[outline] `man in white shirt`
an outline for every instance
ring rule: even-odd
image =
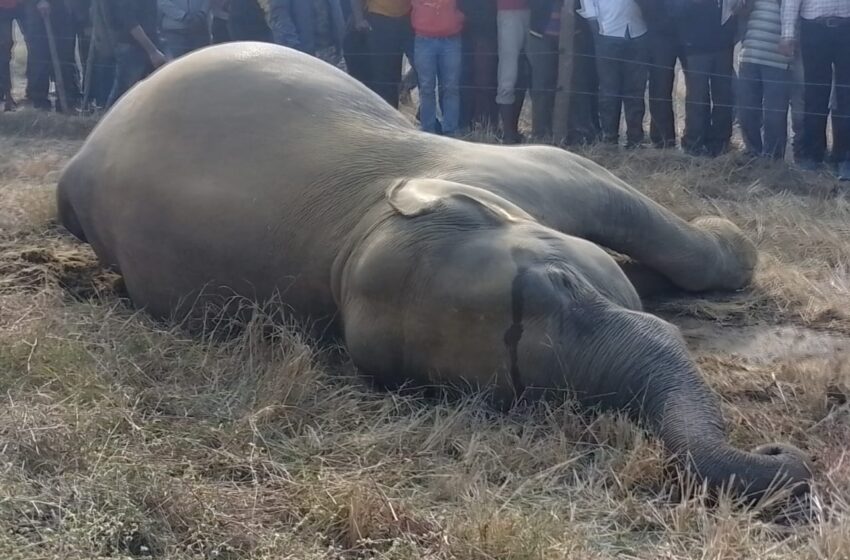
[[[834,80],[834,107],[832,111],[833,151],[832,158],[837,165],[839,181],[850,181],[850,0],[784,0],[781,13],[782,29],[781,49],[790,56],[800,44],[805,84],[804,93],[803,139],[799,151],[794,150],[800,168],[813,170],[819,168],[825,158],[827,145],[826,132],[827,117],[830,112],[830,90]]]
[[[646,109],[644,99],[648,75],[648,47],[647,26],[636,0],[582,0],[581,15],[593,22],[596,29],[596,55],[599,84],[599,110],[603,141],[607,143],[618,144],[621,106],[625,114],[627,133],[626,147],[636,147],[641,144],[644,138],[643,122]]]

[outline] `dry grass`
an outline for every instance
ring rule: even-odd
[[[738,294],[656,303],[653,309],[681,326],[710,384],[720,392],[734,443],[745,447],[772,440],[790,440],[816,457],[816,521],[790,527],[775,524],[759,511],[742,511],[726,501],[709,508],[698,498],[680,499],[664,471],[659,445],[621,417],[580,417],[568,405],[498,414],[477,402],[430,402],[370,391],[361,384],[350,365],[313,346],[297,332],[279,327],[274,339],[262,338],[260,320],[238,339],[220,344],[191,338],[133,311],[120,297],[120,284],[96,265],[90,252],[52,227],[52,191],[62,162],[76,149],[89,125],[23,112],[0,128],[0,421],[0,550],[5,558],[381,558],[540,559],[547,558],[850,559],[850,404],[850,227],[850,201],[830,181],[732,155],[710,162],[649,150],[631,153],[596,148],[587,154],[685,217],[717,212],[738,222],[758,243],[765,256],[754,288]]]

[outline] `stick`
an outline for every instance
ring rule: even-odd
[[[553,119],[553,140],[556,145],[562,145],[566,143],[569,131],[569,117],[573,72],[573,49],[575,33],[575,0],[565,0],[561,16],[561,26],[559,44],[560,55],[559,60],[558,82]]]
[[[48,15],[42,12],[41,15],[44,22],[52,61],[54,69],[54,78],[62,112],[68,113],[68,105],[64,85],[64,81],[61,67],[55,42],[55,37],[53,33],[52,26]]]
[[[87,112],[91,91],[91,81],[92,77],[95,51],[95,41],[96,39],[98,26],[92,21],[92,29],[87,57],[84,81],[84,91],[82,103],[82,110]]]

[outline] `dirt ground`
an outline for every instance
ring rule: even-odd
[[[743,448],[775,440],[791,441],[812,455],[817,473],[811,520],[790,525],[779,523],[763,509],[745,511],[725,499],[712,507],[698,496],[682,499],[663,471],[659,444],[623,418],[578,416],[568,405],[497,414],[476,401],[435,403],[369,391],[348,364],[335,362],[296,332],[284,331],[271,343],[252,328],[238,340],[215,344],[197,340],[134,311],[122,297],[117,279],[100,269],[88,248],[61,232],[54,223],[53,193],[62,165],[82,143],[92,121],[23,112],[0,116],[0,441],[0,548],[3,558],[319,558],[600,559],[604,558],[725,559],[848,559],[850,553],[850,315],[850,198],[832,180],[732,154],[715,160],[692,159],[673,152],[594,149],[585,153],[687,219],[703,213],[724,215],[745,229],[762,250],[755,286],[739,293],[651,303],[650,309],[680,326],[708,382],[721,396],[732,441]]]

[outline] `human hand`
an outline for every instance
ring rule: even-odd
[[[789,57],[791,57],[794,55],[796,47],[796,41],[791,38],[782,38],[779,43],[778,47],[779,53]]]
[[[40,0],[36,5],[36,7],[43,17],[48,17],[50,14],[50,3],[46,0]]]
[[[156,49],[150,53],[149,57],[152,65],[155,69],[160,67],[166,64],[167,60],[164,54],[160,50]]]

